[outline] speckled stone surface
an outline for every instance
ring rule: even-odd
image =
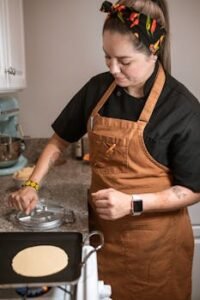
[[[52,203],[59,204],[65,207],[66,211],[66,217],[65,221],[61,227],[51,230],[54,231],[81,231],[83,234],[88,232],[88,220],[87,197],[87,192],[90,182],[90,166],[85,162],[77,160],[73,157],[73,148],[70,147],[63,156],[65,162],[52,168],[44,180],[43,185],[39,192],[40,198],[45,199],[46,202],[50,204]],[[11,221],[16,212],[7,207],[7,198],[10,193],[16,189],[16,186],[11,174],[6,176],[0,176],[0,231],[25,231],[22,227],[15,222]],[[24,155],[28,160],[28,165],[31,165],[35,164],[39,156],[47,141],[47,139],[30,139],[26,141],[26,148]]]

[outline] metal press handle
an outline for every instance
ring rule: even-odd
[[[91,237],[95,235],[99,235],[100,241],[99,245],[89,252],[85,257],[81,264],[82,266],[85,265],[85,264],[90,256],[95,252],[96,252],[102,248],[104,244],[104,237],[102,232],[98,231],[93,231],[87,235],[83,240],[83,246],[87,244],[85,243],[90,240]]]
[[[47,204],[46,204],[44,199],[39,199],[37,204],[35,208],[30,212],[30,216],[33,217],[37,214],[38,210],[46,211],[47,209]]]

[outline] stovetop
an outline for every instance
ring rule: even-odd
[[[22,299],[45,300],[100,300],[98,299],[105,300],[111,300],[110,295],[111,297],[111,286],[105,285],[103,281],[98,281],[97,257],[95,251],[89,258],[86,263],[82,268],[81,276],[79,280],[76,289],[74,285],[63,285],[59,287],[52,287],[47,293],[43,295],[38,297],[28,298],[21,297],[17,294],[15,289],[0,289],[0,300],[18,300]],[[82,257],[84,258],[93,248],[92,246],[88,245],[83,247]],[[74,290],[75,292],[76,296],[74,296]]]

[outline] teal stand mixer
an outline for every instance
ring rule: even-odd
[[[25,148],[25,146],[20,128],[19,121],[19,107],[17,99],[9,96],[10,97],[0,97],[0,176],[12,174],[17,171],[26,166],[28,161],[26,157],[22,154]]]

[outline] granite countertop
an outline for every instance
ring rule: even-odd
[[[59,165],[53,167],[49,172],[44,181],[39,193],[40,198],[45,200],[48,204],[58,204],[64,206],[66,210],[66,218],[64,224],[60,227],[52,231],[79,231],[83,233],[88,233],[88,220],[87,197],[87,192],[90,182],[90,168],[87,162],[76,160],[73,156],[73,148],[71,147],[66,150]],[[18,223],[11,221],[12,217],[16,214],[16,212],[7,207],[7,195],[16,190],[16,185],[12,178],[12,175],[8,175],[4,176],[0,176],[0,230],[1,232],[25,231]],[[28,139],[26,142],[26,148],[24,155],[28,160],[28,165],[32,165],[35,164],[39,156],[47,141],[47,139]]]

